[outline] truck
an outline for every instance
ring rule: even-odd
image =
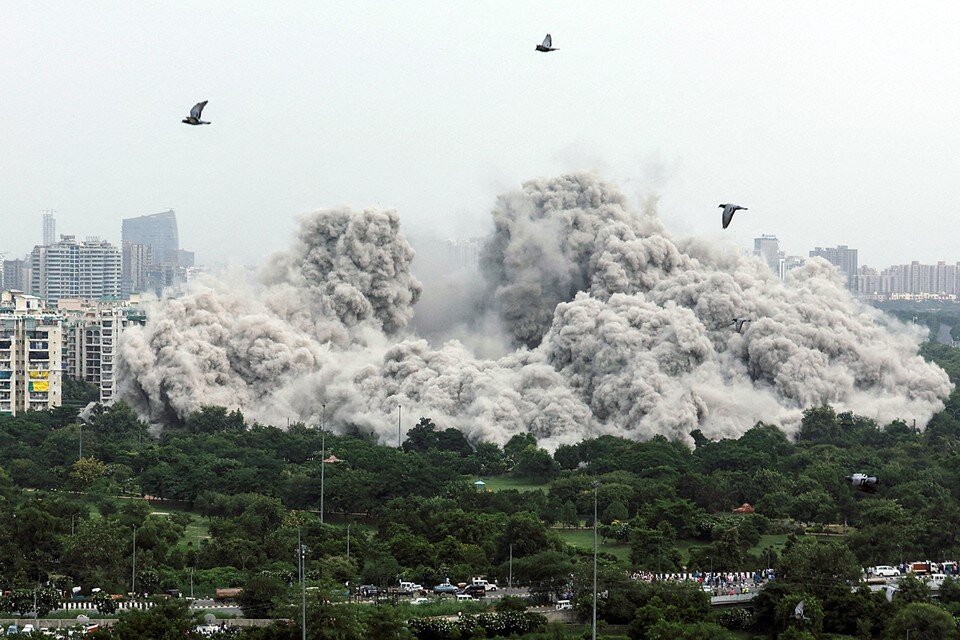
[[[217,588],[215,594],[215,601],[234,601],[240,597],[243,592],[243,588]]]
[[[481,577],[474,577],[471,581],[471,586],[481,586],[486,591],[498,591],[498,587],[495,583],[490,583],[485,579]]]

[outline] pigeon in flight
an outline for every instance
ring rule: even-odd
[[[743,328],[746,323],[751,322],[751,319],[742,317],[737,317],[726,323],[721,323],[714,328],[719,329],[733,325],[737,333],[742,333]]]
[[[191,125],[203,125],[210,124],[210,122],[201,120],[201,113],[208,101],[205,100],[197,104],[191,109],[189,117],[182,120],[182,122]]]
[[[875,493],[877,489],[878,479],[872,476],[868,476],[862,473],[855,473],[850,476],[847,476],[846,479],[853,487],[860,491],[867,493]]]
[[[542,43],[542,44],[536,46],[536,51],[545,52],[549,52],[554,51],[559,49],[552,47],[552,38],[550,34],[547,34]]]
[[[748,208],[737,205],[728,203],[717,205],[723,209],[722,218],[722,225],[723,229],[727,228],[732,220],[735,211],[740,210],[746,210]]]

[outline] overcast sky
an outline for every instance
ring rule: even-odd
[[[761,233],[775,233],[790,254],[841,242],[860,249],[860,263],[878,266],[907,261],[960,260],[957,219],[960,196],[960,4],[888,2],[483,2],[205,2],[7,2],[0,5],[0,250],[22,255],[41,239],[40,209],[57,209],[58,232],[100,236],[119,243],[121,218],[175,208],[183,246],[207,263],[235,258],[251,264],[288,243],[296,214],[334,205],[397,207],[408,229],[447,235],[485,234],[494,196],[531,178],[586,168],[618,182],[631,198],[658,193],[662,218],[678,234],[707,234],[748,247]],[[750,207],[721,235],[719,203],[729,200]],[[208,127],[190,127],[179,123],[195,102],[206,99]],[[549,31],[560,51],[542,55],[533,48]]]

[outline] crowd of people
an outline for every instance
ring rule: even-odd
[[[774,570],[768,568],[750,572],[720,572],[716,573],[699,571],[678,573],[654,573],[641,571],[632,573],[630,579],[648,582],[659,581],[686,582],[694,582],[700,585],[704,591],[713,596],[724,596],[751,593],[761,588],[769,581],[775,578]]]

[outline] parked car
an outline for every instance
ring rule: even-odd
[[[19,633],[19,628],[16,624],[12,624],[7,627],[6,632],[7,636],[20,634]]]
[[[358,589],[358,595],[362,597],[374,597],[380,594],[380,588],[374,585],[361,585]]]
[[[897,568],[890,566],[880,565],[872,568],[871,572],[875,575],[883,577],[887,577],[900,576],[901,572]]]
[[[461,593],[456,595],[456,599],[458,602],[461,601],[468,601],[473,599],[474,598],[470,595]]]
[[[573,608],[570,600],[558,600],[555,605],[555,610],[568,610]]]
[[[419,597],[411,600],[411,604],[414,605],[420,605],[425,604],[429,602],[429,599],[425,597]]]
[[[461,592],[461,594],[470,596],[474,598],[481,598],[485,597],[486,593],[486,588],[482,585],[474,585],[472,584],[465,587]]]
[[[448,582],[444,582],[435,586],[433,589],[434,593],[441,594],[454,594],[458,593],[459,589],[454,585]]]

